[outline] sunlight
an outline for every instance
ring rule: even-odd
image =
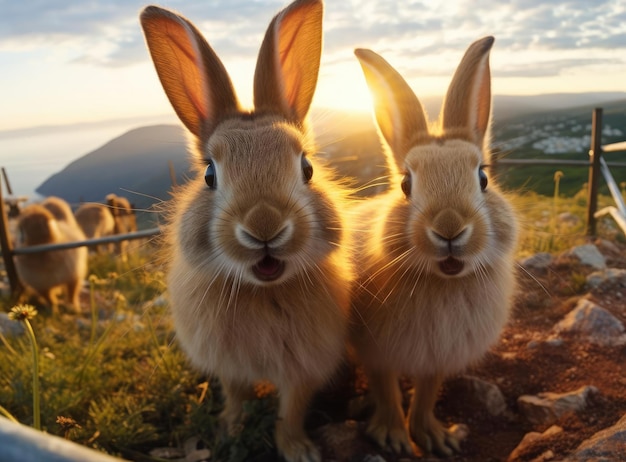
[[[354,57],[352,61],[347,61],[330,65],[322,66],[317,88],[313,104],[317,107],[337,109],[364,112],[371,112],[371,98],[363,75],[357,60]]]

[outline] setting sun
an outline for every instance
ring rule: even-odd
[[[350,55],[350,61],[346,61],[334,64],[332,68],[332,73],[325,70],[323,62],[314,102],[314,106],[354,111],[358,111],[367,112],[371,111],[371,98],[361,70],[357,61]]]

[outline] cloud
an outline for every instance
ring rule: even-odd
[[[472,41],[485,35],[496,35],[498,50],[509,52],[551,51],[558,57],[561,51],[588,50],[584,63],[602,63],[606,57],[600,56],[595,60],[593,50],[607,51],[626,50],[626,3],[622,0],[567,0],[556,3],[539,0],[484,1],[464,0],[437,2],[414,0],[330,0],[326,2],[325,25],[325,52],[330,63],[344,59],[356,47],[369,47],[407,60],[419,56],[421,60],[450,55],[458,56]],[[145,0],[105,0],[86,2],[75,0],[54,0],[26,1],[0,0],[0,50],[17,50],[27,48],[72,48],[66,59],[71,62],[112,67],[126,66],[148,59],[138,20],[139,11],[146,4]],[[273,15],[287,4],[289,0],[209,0],[199,1],[171,0],[161,4],[187,16],[205,35],[219,55],[254,60],[266,27]],[[508,66],[511,72],[517,70],[525,75],[556,75],[557,66],[581,65],[581,61],[556,60],[552,67],[546,62],[531,70],[523,66]],[[431,73],[449,73],[448,69],[435,66]]]

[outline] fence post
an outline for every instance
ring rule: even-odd
[[[602,129],[602,116],[603,112],[602,108],[595,108],[592,115],[592,120],[591,143],[589,154],[590,158],[588,193],[587,224],[586,231],[587,236],[595,236],[596,232],[596,221],[595,214],[597,210],[597,205],[598,187],[600,168],[600,161],[602,153],[601,141]]]
[[[23,289],[18,277],[13,258],[13,250],[8,225],[8,217],[6,212],[4,200],[2,192],[2,186],[0,183],[0,246],[2,250],[2,255],[6,272],[8,277],[11,294],[11,297],[14,301],[20,295]]]

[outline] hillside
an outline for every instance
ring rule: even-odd
[[[582,106],[550,111],[545,111],[513,117],[503,122],[496,120],[493,133],[495,148],[506,158],[566,159],[587,160],[591,141],[591,124],[592,110],[596,105]],[[552,167],[530,166],[517,167],[500,170],[501,180],[507,187],[517,190],[531,190],[548,195],[552,194],[554,186],[552,179],[554,172],[560,169],[564,174],[560,184],[560,191],[569,197],[579,191],[588,178],[588,169],[584,167],[556,166]],[[602,104],[603,118],[602,145],[626,140],[626,98],[614,102]],[[626,169],[614,167],[611,171],[618,184],[626,180]],[[615,153],[606,157],[608,162],[625,162],[623,154]]]
[[[189,167],[186,151],[185,136],[181,127],[174,125],[154,125],[129,131],[71,163],[60,172],[50,177],[37,188],[37,192],[45,196],[54,195],[61,197],[74,204],[84,201],[102,202],[107,194],[114,193],[127,196],[138,208],[145,208],[158,201],[167,199],[171,183],[169,173],[169,161],[173,163],[179,182],[183,180],[183,176]]]
[[[184,130],[176,125],[153,125],[129,131],[71,163],[65,169],[49,178],[36,189],[39,194],[60,196],[74,204],[84,201],[102,201],[107,193],[127,195],[138,208],[147,208],[157,202],[168,199],[171,185],[168,163],[173,162],[178,184],[190,174]],[[626,92],[576,95],[496,96],[494,100],[494,148],[505,156],[512,158],[541,158],[586,159],[590,141],[591,114],[594,107],[601,105],[604,109],[604,144],[626,140]],[[379,189],[366,186],[386,172],[379,139],[371,115],[367,113],[351,113],[323,109],[314,111],[312,120],[321,155],[327,157],[340,175],[356,178],[356,185],[362,188],[361,194],[373,194]],[[498,171],[505,187],[516,190],[533,190],[542,194],[552,194],[554,172],[559,169],[566,174],[561,182],[561,192],[570,196],[582,188],[587,176],[587,168],[573,168],[517,167]],[[436,118],[441,98],[425,98],[422,103],[432,119]],[[614,171],[617,182],[626,181],[626,172]]]

